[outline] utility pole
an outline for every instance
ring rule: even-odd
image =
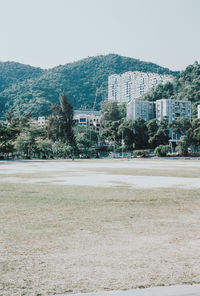
[[[124,158],[124,148],[123,150],[124,146],[124,132],[122,130],[122,158]]]
[[[114,154],[114,158],[115,156],[115,135],[114,138],[114,148],[113,150]]]

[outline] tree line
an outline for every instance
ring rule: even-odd
[[[164,117],[159,124],[155,118],[147,122],[140,117],[135,120],[127,120],[125,116],[126,109],[125,105],[118,105],[114,102],[109,102],[103,105],[102,112],[104,127],[102,131],[102,138],[106,139],[113,146],[115,146],[115,151],[121,151],[123,143],[125,151],[151,149],[157,154],[163,156],[169,152],[169,141],[173,134],[179,135],[179,140],[176,147],[180,155],[187,155],[189,146],[194,151],[198,151],[200,144],[200,119],[195,118],[191,121],[187,118],[179,118],[169,125],[167,117]]]
[[[52,113],[49,117],[45,129],[34,124],[29,112],[23,116],[15,115],[12,108],[6,115],[8,125],[0,124],[0,158],[29,158],[33,157],[40,158],[72,158],[80,154],[85,157],[98,157],[99,152],[105,153],[112,151],[121,152],[122,150],[137,153],[143,155],[146,153],[147,149],[153,151],[158,155],[165,156],[169,151],[169,140],[173,133],[179,135],[179,140],[177,144],[177,149],[180,155],[187,155],[189,146],[194,151],[198,151],[200,144],[200,120],[196,119],[190,120],[186,118],[180,118],[168,125],[168,118],[163,118],[159,124],[155,118],[147,122],[140,117],[135,120],[126,120],[126,109],[125,105],[119,105],[115,102],[107,102],[103,104],[101,109],[103,126],[100,134],[94,130],[84,126],[78,126],[74,124],[72,104],[68,102],[67,96],[63,94],[59,98],[60,104],[52,105]]]
[[[98,137],[97,133],[93,130],[90,131],[83,127],[75,126],[73,119],[73,111],[72,104],[68,102],[67,96],[63,94],[59,98],[60,104],[54,104],[52,107],[52,115],[49,116],[46,127],[44,128],[34,124],[30,113],[28,113],[23,116],[15,116],[13,110],[8,111],[6,115],[7,125],[0,123],[0,158],[26,158],[28,159],[32,157],[39,158],[72,158],[79,153],[82,153],[87,156],[95,155],[95,150],[94,148],[97,142]]]

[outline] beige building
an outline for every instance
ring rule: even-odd
[[[74,115],[74,119],[75,123],[81,126],[89,127],[92,128],[97,131],[100,131],[102,126],[101,123],[101,115],[99,111],[89,111],[75,110]]]
[[[34,120],[33,118],[32,123],[33,125],[41,127],[45,127],[47,125],[48,121],[48,119],[44,119],[46,118],[44,116],[40,116],[40,118],[39,116],[37,120]]]

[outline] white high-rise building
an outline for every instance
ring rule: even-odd
[[[127,103],[130,101],[141,97],[157,85],[161,83],[165,83],[172,80],[173,78],[172,76],[168,75],[162,75],[155,73],[147,73],[135,71],[130,71],[120,75],[116,74],[109,76],[108,81],[108,100],[111,101],[115,101],[119,103]]]
[[[179,118],[183,118],[183,117],[191,119],[191,102],[189,101],[178,100],[166,99],[156,100],[156,118],[159,123],[161,121],[163,117],[167,117],[168,118],[168,122],[170,123]]]
[[[198,119],[200,119],[200,105],[197,106],[198,115]]]
[[[141,117],[147,122],[152,119],[155,118],[155,103],[153,102],[138,100],[131,100],[128,104],[127,102],[126,109],[127,119],[135,120],[139,117]]]

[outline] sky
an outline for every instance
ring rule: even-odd
[[[42,68],[48,68],[96,55],[114,53],[158,64],[173,70],[184,70],[186,66],[200,60],[200,40],[199,36],[200,26],[200,0],[0,0],[0,61],[14,61]]]

